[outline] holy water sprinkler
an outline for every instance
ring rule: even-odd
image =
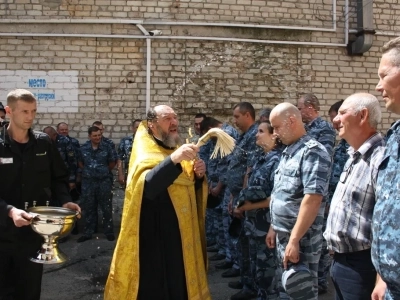
[[[213,152],[210,157],[212,159],[216,158],[219,153],[221,157],[223,157],[229,155],[233,150],[235,146],[235,140],[229,135],[222,130],[218,128],[212,128],[206,133],[202,136],[200,138],[198,142],[197,141],[197,146],[200,147],[204,145],[210,138],[214,137],[218,138]]]

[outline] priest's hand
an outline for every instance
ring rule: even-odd
[[[200,179],[201,178],[205,175],[206,167],[204,160],[198,159],[194,161],[194,171],[196,175],[196,178]]]
[[[196,158],[200,148],[193,144],[185,144],[181,146],[170,155],[171,159],[174,164],[178,164],[184,160],[190,161],[195,159]]]

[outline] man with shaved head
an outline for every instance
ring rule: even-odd
[[[287,146],[282,155],[281,160],[276,172],[274,186],[271,197],[271,216],[272,226],[267,236],[267,245],[271,248],[277,246],[278,258],[282,261],[285,271],[282,277],[282,284],[286,292],[291,298],[309,300],[318,299],[318,264],[322,242],[322,228],[325,205],[324,199],[328,191],[329,173],[331,166],[331,159],[325,147],[307,134],[303,125],[301,113],[295,106],[289,103],[281,103],[274,108],[270,115],[270,122],[274,129],[274,134]]]
[[[376,159],[374,151],[384,145],[383,137],[377,132],[377,127],[381,120],[381,112],[379,103],[375,96],[365,93],[358,93],[348,97],[339,108],[337,116],[332,120],[339,132],[339,136],[347,141],[350,146],[348,152],[350,156],[345,165],[334,193],[332,200],[326,228],[324,235],[330,250],[334,253],[331,271],[331,276],[336,292],[336,299],[350,300],[363,299],[370,299],[376,279],[376,273],[371,258],[371,226],[372,216],[375,204],[375,194],[371,179],[376,177],[377,171],[372,166]]]
[[[161,104],[148,111],[147,120],[141,123],[136,133],[130,160],[121,230],[114,254],[105,292],[105,299],[136,299],[140,300],[161,299],[187,300],[192,299],[210,300],[206,272],[205,213],[208,188],[204,176],[206,169],[204,161],[196,158],[200,148],[193,144],[180,145],[181,141],[178,131],[178,122],[177,115],[171,107]]]

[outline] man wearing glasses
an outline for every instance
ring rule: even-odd
[[[371,223],[375,202],[375,195],[370,179],[376,177],[376,169],[371,167],[376,159],[374,151],[384,145],[383,137],[377,132],[377,127],[381,120],[381,112],[379,103],[375,96],[365,93],[360,93],[349,96],[340,107],[337,115],[333,121],[339,132],[339,136],[347,141],[350,146],[348,151],[350,156],[346,163],[333,196],[324,237],[327,241],[328,247],[333,253],[333,261],[331,269],[331,277],[335,288],[337,300],[370,299],[376,280],[376,272],[371,260]]]

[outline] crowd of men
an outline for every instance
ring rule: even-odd
[[[295,105],[285,102],[261,111],[258,117],[251,103],[241,102],[235,105],[232,112],[235,128],[203,113],[194,117],[195,136],[186,144],[180,145],[177,116],[171,107],[161,105],[149,111],[146,123],[135,119],[131,124],[132,134],[122,139],[117,150],[112,140],[103,137],[104,125],[98,120],[88,130],[88,141],[82,145],[69,135],[68,124],[64,123],[44,128],[43,133],[30,130],[36,111],[36,98],[27,90],[16,90],[9,93],[6,108],[0,104],[1,133],[0,166],[3,174],[9,175],[1,184],[0,195],[0,299],[39,299],[42,267],[22,260],[40,245],[40,240],[28,227],[32,217],[23,210],[22,204],[34,197],[47,198],[52,204],[80,211],[80,206],[70,201],[78,199],[85,217],[84,231],[78,242],[89,240],[97,230],[99,206],[102,212],[103,231],[108,241],[115,240],[112,216],[112,201],[113,169],[117,166],[117,179],[126,190],[124,213],[135,216],[133,223],[124,225],[117,244],[105,293],[107,299],[132,295],[138,299],[210,299],[206,279],[206,258],[203,246],[203,231],[211,261],[220,261],[214,267],[225,270],[221,277],[240,278],[227,284],[238,291],[231,296],[232,300],[261,299],[318,299],[318,295],[327,292],[329,272],[335,289],[336,299],[400,299],[399,255],[397,249],[400,231],[396,216],[400,213],[398,172],[400,141],[400,121],[393,124],[384,138],[378,131],[382,116],[379,100],[370,93],[355,93],[332,105],[328,112],[331,122],[321,119],[319,99],[311,93],[301,95]],[[379,81],[375,89],[381,93],[388,111],[400,115],[400,37],[385,44],[378,72]],[[201,149],[193,143],[213,128],[219,128],[236,140],[234,151],[226,157],[210,158],[217,141],[212,137]],[[202,209],[203,199],[207,204],[206,220],[204,225]],[[132,151],[134,166],[127,176]],[[11,122],[3,122],[7,113]],[[133,249],[129,258],[126,249]],[[140,136],[134,141],[137,129]]]
[[[221,277],[240,277],[237,281],[228,282],[229,287],[240,290],[231,296],[231,300],[250,299],[318,299],[318,294],[326,293],[328,289],[327,276],[330,272],[337,299],[397,299],[400,295],[397,266],[400,258],[396,251],[398,227],[395,214],[399,211],[397,188],[399,184],[396,171],[399,147],[398,122],[394,123],[385,137],[378,132],[382,114],[379,102],[375,96],[367,93],[356,93],[332,105],[328,112],[331,124],[320,117],[320,105],[316,95],[309,93],[301,96],[295,105],[284,103],[262,111],[257,121],[253,106],[247,102],[241,102],[234,107],[232,114],[236,129],[213,118],[198,114],[195,119],[196,134],[203,135],[211,128],[219,127],[236,140],[236,146],[232,154],[225,158],[208,159],[216,142],[211,140],[205,150],[209,192],[206,226],[208,252],[215,252],[208,260],[219,261],[214,267],[226,270]],[[385,44],[378,73],[379,81],[376,90],[382,94],[387,109],[396,114],[400,113],[400,37]],[[286,147],[274,147],[275,155],[271,156],[272,151],[259,141],[265,120],[273,129],[275,138]],[[279,163],[273,164],[274,157]]]

